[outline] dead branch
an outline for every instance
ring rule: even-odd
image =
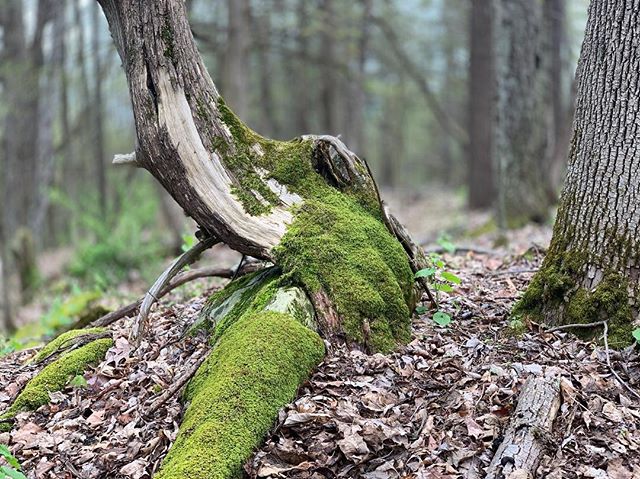
[[[203,252],[219,242],[216,237],[208,237],[201,240],[194,246],[176,259],[158,278],[142,300],[138,315],[132,327],[129,340],[135,347],[139,346],[141,340],[146,326],[147,317],[152,306],[158,299],[158,295],[175,275],[179,273],[181,269],[195,261]]]
[[[553,423],[561,403],[559,383],[558,378],[545,378],[532,376],[525,382],[515,411],[504,435],[504,439],[498,448],[487,470],[486,479],[494,479],[512,477],[520,477],[525,478],[534,477],[541,456],[546,447],[547,442],[545,438],[551,432]]]

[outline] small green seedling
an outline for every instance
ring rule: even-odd
[[[3,457],[9,465],[7,466],[0,466],[0,479],[27,479],[25,475],[20,471],[21,468],[18,460],[13,455],[10,451],[7,446],[0,444],[0,457]]]
[[[445,269],[446,267],[445,263],[441,256],[435,253],[431,253],[428,257],[430,264],[429,266],[418,271],[415,274],[415,279],[424,278],[428,281],[429,287],[436,292],[436,303],[438,303],[440,292],[444,292],[449,293],[453,291],[455,285],[461,285],[461,279],[455,274]],[[434,314],[432,319],[440,326],[445,327],[451,323],[452,319],[450,315],[438,309]],[[418,314],[423,314],[427,312],[428,308],[420,306],[415,309]],[[451,245],[452,250],[455,251],[455,246]]]

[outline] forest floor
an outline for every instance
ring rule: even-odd
[[[560,376],[563,402],[536,477],[619,479],[640,477],[640,404],[618,383],[607,367],[604,347],[595,342],[585,342],[568,333],[545,333],[534,323],[518,331],[508,319],[509,310],[541,262],[550,234],[548,227],[529,227],[510,233],[504,246],[495,246],[495,235],[485,234],[469,239],[475,250],[444,255],[449,269],[462,279],[461,286],[440,298],[440,307],[454,318],[449,327],[438,327],[427,313],[414,317],[412,341],[391,355],[370,355],[341,346],[330,346],[325,360],[300,390],[297,399],[281,411],[277,424],[245,468],[249,477],[288,477],[307,478],[362,477],[370,479],[483,477],[483,469],[488,465],[515,406],[524,380],[531,375]],[[150,316],[151,329],[140,350],[132,356],[127,338],[132,318],[124,318],[110,327],[117,342],[100,365],[85,374],[86,387],[70,387],[51,395],[51,404],[18,415],[12,432],[0,434],[0,444],[8,444],[29,478],[148,478],[156,470],[176,436],[183,409],[176,393],[147,418],[147,409],[207,351],[206,337],[184,334],[196,319],[207,295],[221,283],[214,280],[201,280],[182,287],[163,299]],[[35,372],[23,364],[36,351],[32,348],[0,359],[0,413]],[[640,391],[640,357],[634,348],[610,352],[613,366],[629,386]]]

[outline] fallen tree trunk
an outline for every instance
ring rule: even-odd
[[[410,338],[410,316],[418,298],[412,273],[427,265],[424,255],[397,220],[386,212],[367,164],[335,137],[309,135],[289,141],[272,141],[253,132],[228,108],[205,69],[189,28],[183,0],[141,2],[134,0],[100,0],[127,77],[138,138],[135,154],[127,156],[127,161],[148,170],[198,224],[205,237],[214,237],[243,254],[272,262],[274,267],[239,280],[213,296],[204,311],[202,325],[209,326],[214,349],[187,387],[186,399],[190,402],[178,439],[166,459],[158,477],[232,477],[239,473],[240,467],[268,429],[280,407],[292,399],[299,384],[320,361],[324,350],[319,334],[327,341],[342,340],[371,351],[389,351]]]
[[[526,479],[534,477],[542,454],[546,448],[552,425],[561,404],[559,382],[557,378],[544,378],[531,376],[525,383],[522,389],[515,412],[504,435],[504,439],[498,448],[487,470],[486,479]]]

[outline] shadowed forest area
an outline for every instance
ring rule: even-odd
[[[634,0],[49,0],[0,0],[0,254],[0,478],[370,478],[640,478],[640,380],[638,298],[640,262],[639,170],[640,4]]]

